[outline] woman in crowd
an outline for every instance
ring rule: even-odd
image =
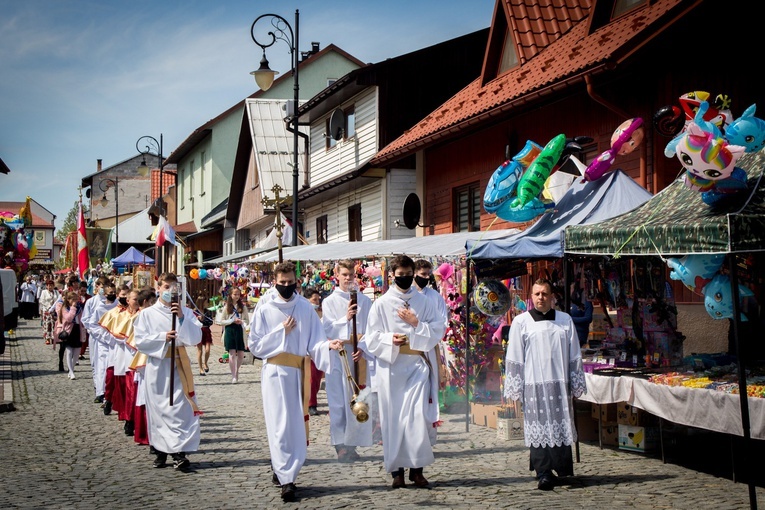
[[[27,274],[24,281],[20,286],[19,313],[20,317],[27,320],[30,320],[34,318],[36,314],[35,305],[37,291],[37,287],[32,278],[31,274]]]
[[[209,369],[208,363],[211,353],[211,348],[213,341],[209,319],[206,319],[206,313],[209,301],[204,290],[200,290],[195,303],[198,314],[198,318],[202,325],[202,340],[197,346],[197,357],[200,376],[205,376]]]
[[[246,305],[243,303],[241,290],[237,287],[233,287],[230,292],[225,306],[223,312],[220,323],[224,328],[223,336],[224,338],[224,347],[229,353],[229,362],[232,378],[232,383],[237,384],[239,369],[243,362],[245,349],[244,336],[244,326],[249,323],[249,317]]]
[[[75,377],[74,368],[78,357],[81,346],[80,327],[80,318],[82,306],[78,292],[69,292],[57,310],[58,321],[56,329],[56,336],[60,343],[59,366],[59,371],[63,371],[63,364],[62,357],[66,359],[66,365],[69,372],[69,379],[74,381]]]
[[[56,322],[56,318],[51,310],[53,306],[59,297],[59,293],[55,288],[53,280],[47,280],[45,288],[41,291],[39,299],[39,310],[42,317],[42,322],[43,338],[47,346],[53,343],[53,335]]]
[[[310,415],[315,416],[319,414],[317,408],[317,395],[320,388],[322,378],[324,377],[324,372],[320,371],[311,359],[310,386],[310,392],[308,405],[309,413]],[[310,301],[320,318],[322,317],[321,301],[321,294],[316,288],[306,288],[303,294],[305,298]]]

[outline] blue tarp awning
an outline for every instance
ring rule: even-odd
[[[130,246],[127,250],[117,257],[113,258],[111,261],[113,268],[121,268],[130,265],[138,265],[142,264],[147,265],[154,265],[154,260],[132,246]]]
[[[619,168],[594,181],[588,182],[575,181],[557,204],[553,212],[544,214],[535,224],[523,232],[500,239],[477,241],[470,240],[466,242],[466,249],[469,257],[475,259],[526,258],[559,258],[563,256],[563,235],[565,227],[572,225],[595,224],[630,211],[648,201],[653,196]]]

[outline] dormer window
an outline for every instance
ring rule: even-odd
[[[620,17],[625,14],[647,3],[647,0],[615,0],[614,7],[611,19],[615,19]]]
[[[505,31],[505,35],[499,69],[498,70],[498,76],[518,65],[518,57],[514,41],[509,29]]]

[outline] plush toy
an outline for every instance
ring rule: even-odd
[[[585,172],[583,181],[593,181],[598,179],[611,169],[611,167],[617,155],[625,155],[630,153],[636,149],[642,142],[644,138],[643,119],[638,117],[626,121],[619,125],[611,137],[611,148],[600,154],[587,168]]]

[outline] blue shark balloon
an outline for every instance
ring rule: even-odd
[[[705,303],[705,308],[709,315],[714,319],[734,318],[734,312],[731,281],[728,275],[718,274],[704,288]],[[751,297],[755,294],[747,287],[739,284],[739,297],[742,299],[746,297]],[[747,317],[742,312],[741,317],[741,321],[748,321]]]
[[[488,213],[495,214],[513,199],[515,198],[516,190],[521,176],[534,160],[540,154],[542,147],[532,141],[529,140],[518,154],[511,159],[506,161],[495,170],[488,183],[484,196],[484,208]]]

